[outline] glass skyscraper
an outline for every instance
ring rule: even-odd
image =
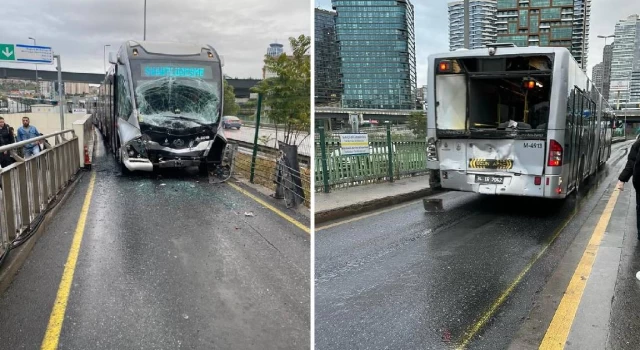
[[[497,0],[497,9],[498,43],[512,43],[518,46],[551,46],[568,48],[578,62],[585,70],[587,65],[590,9],[590,0]]]
[[[414,6],[407,0],[332,0],[333,9],[337,11],[336,24],[336,32],[340,55],[343,92],[342,97],[342,108],[396,109],[415,109],[417,88],[414,22]]]
[[[633,15],[624,20],[619,21],[616,25],[615,32],[615,40],[613,48],[613,56],[611,66],[611,83],[609,100],[612,105],[623,104],[630,102],[638,102],[631,100],[631,92],[633,89],[634,95],[640,97],[640,19],[638,15]]]
[[[319,9],[315,9],[315,35],[314,39],[315,45],[315,104],[319,106],[338,106],[341,100],[342,92],[340,70],[340,64],[338,44],[336,37],[335,24],[336,12]]]
[[[449,23],[449,34],[450,50],[453,51],[464,48],[471,49],[485,48],[488,44],[495,43],[497,39],[496,17],[497,9],[497,4],[496,0],[467,0],[465,1],[456,1],[448,3]],[[468,15],[468,23],[465,14],[465,7],[467,4],[470,9]]]

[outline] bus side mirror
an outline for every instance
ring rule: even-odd
[[[110,52],[109,55],[109,62],[112,64],[117,64],[117,60],[116,55],[114,52]]]
[[[224,56],[218,56],[220,57],[221,67],[224,67],[225,65],[225,61]]]

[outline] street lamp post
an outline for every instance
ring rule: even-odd
[[[605,39],[605,47],[607,44],[607,40],[608,38],[612,38],[616,36],[614,35],[610,35],[606,36],[598,35],[598,39],[599,38]]]
[[[37,64],[35,65],[36,69],[36,95],[38,95],[39,91],[38,71],[38,66]],[[32,37],[29,37],[30,40],[34,40],[33,41],[34,46],[36,46],[36,39]]]
[[[112,45],[106,44],[108,45],[104,45],[103,50],[103,69],[106,74],[106,58],[105,60],[106,52],[106,47],[110,47]]]
[[[147,41],[146,40],[146,6],[147,2],[148,1],[144,0],[144,33],[143,40]]]

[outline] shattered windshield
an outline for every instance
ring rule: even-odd
[[[196,127],[200,125],[210,125],[218,122],[221,112],[221,88],[220,69],[209,62],[140,60],[132,62],[132,71],[137,105],[143,122],[150,125],[168,127],[179,125],[186,127]]]

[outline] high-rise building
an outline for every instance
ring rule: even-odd
[[[496,0],[462,0],[448,3],[449,19],[449,32],[450,50],[452,51],[465,48],[470,49],[475,49],[485,47],[489,44],[496,42],[497,38],[496,16],[497,12],[497,4]]]
[[[365,2],[355,2],[351,0],[332,0],[333,8],[337,11],[336,24],[336,34],[339,45],[342,79],[342,108],[415,109],[417,76],[416,71],[415,37],[414,28],[414,8],[409,0],[369,0]]]
[[[604,64],[602,63],[598,63],[593,67],[592,72],[592,79],[593,83],[598,90],[598,91],[602,92],[603,91],[604,71]]]
[[[611,81],[609,101],[613,105],[630,103],[631,98],[630,90],[640,90],[640,74],[634,74],[634,72],[640,72],[640,17],[637,15],[632,15],[625,19],[618,22],[615,29],[615,43],[613,49],[613,54],[611,68]]]
[[[284,52],[283,45],[278,43],[272,43],[267,50],[267,56],[276,57],[281,56]],[[264,67],[263,68],[263,79],[273,78],[278,76],[276,73],[269,70]]]
[[[498,43],[512,43],[518,46],[543,46],[566,47],[571,51],[575,59],[586,69],[587,63],[590,10],[590,0],[497,0],[497,9]]]
[[[335,26],[336,12],[319,9],[315,9],[315,80],[315,104],[320,106],[335,105],[339,105],[341,98],[341,85],[340,68],[339,49],[336,34]]]
[[[76,95],[89,94],[90,92],[89,84],[85,83],[69,82],[65,82],[64,85],[64,93],[70,95]]]
[[[605,46],[603,52],[603,68],[604,72],[603,77],[603,85],[602,94],[604,99],[608,101],[609,99],[609,95],[611,79],[611,68],[613,55],[613,51],[614,43]]]
[[[574,0],[572,45],[569,48],[573,54],[578,63],[582,65],[585,71],[588,64],[589,38],[590,26],[590,14],[591,0]],[[554,0],[554,3],[563,2]]]
[[[268,49],[267,50],[267,55],[270,56],[275,57],[279,56],[284,53],[284,48],[283,44],[276,43],[272,43]]]

